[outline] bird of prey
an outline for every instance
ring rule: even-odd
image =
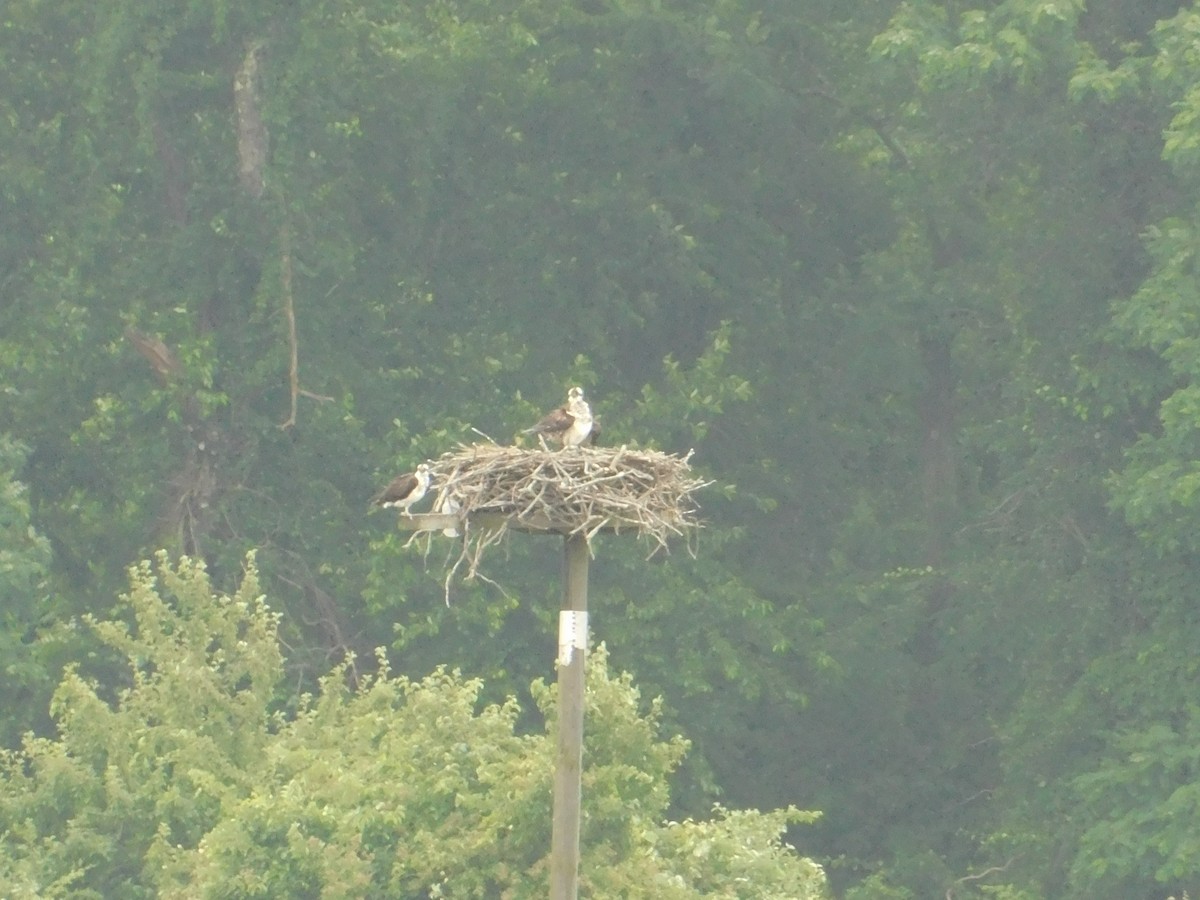
[[[590,407],[585,400],[582,388],[575,386],[569,390],[566,404],[547,414],[532,428],[527,429],[522,433],[532,433],[565,447],[579,446],[585,442],[593,428],[594,421]]]
[[[449,515],[454,515],[460,511],[461,506],[454,496],[447,494],[436,503],[433,512]],[[451,537],[458,537],[460,533],[455,525],[445,528],[442,532],[444,536]]]
[[[423,498],[428,490],[432,481],[431,467],[426,463],[420,463],[414,472],[398,476],[372,499],[372,505],[384,508],[398,508],[406,515],[411,515],[409,508]]]

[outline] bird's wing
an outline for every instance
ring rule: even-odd
[[[536,425],[525,432],[542,434],[562,432],[570,428],[574,421],[574,416],[569,413],[565,407],[561,407],[545,415]]]
[[[380,505],[403,499],[411,493],[417,485],[417,478],[415,474],[409,473],[398,476],[381,491],[376,496],[371,502],[376,505]]]

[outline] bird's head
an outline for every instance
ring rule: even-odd
[[[421,463],[416,468],[416,474],[418,478],[423,479],[430,477],[432,472],[431,466],[427,463]]]
[[[584,397],[584,392],[582,388],[578,386],[572,386],[568,392],[568,402],[576,402],[583,401]]]

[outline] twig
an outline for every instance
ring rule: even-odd
[[[954,886],[960,885],[972,881],[980,880],[992,874],[995,874],[1006,870],[1020,857],[1014,856],[1001,866],[994,866],[975,874],[960,877],[953,882],[951,887],[947,889],[945,896],[945,900],[954,900]]]

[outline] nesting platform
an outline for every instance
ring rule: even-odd
[[[589,543],[600,532],[633,532],[651,544],[651,554],[666,548],[669,538],[686,536],[700,525],[693,493],[710,483],[696,477],[689,466],[690,453],[683,457],[652,450],[581,447],[558,449],[512,447],[488,443],[464,446],[431,462],[435,513],[402,518],[401,525],[420,531],[448,528],[463,539],[462,553],[454,568],[467,564],[467,578],[476,576],[483,551],[503,538],[509,530],[585,536]]]
[[[681,535],[698,524],[692,494],[707,483],[693,476],[688,459],[651,450],[583,447],[551,450],[476,444],[445,455],[431,463],[436,510],[453,510],[466,525],[475,513],[502,514],[515,528],[592,536],[604,530],[635,531],[664,543],[671,535]]]

